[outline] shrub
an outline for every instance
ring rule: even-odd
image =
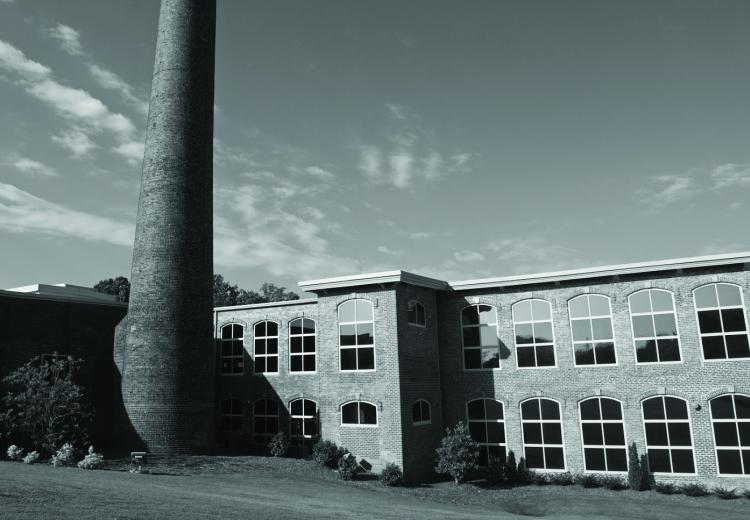
[[[645,454],[640,456],[640,462],[642,479],[641,484],[641,490],[648,490],[652,489],[655,485],[655,480],[653,474],[650,472],[647,455]]]
[[[705,486],[701,484],[685,484],[680,487],[680,491],[685,495],[693,497],[705,496],[711,493],[709,491]]]
[[[628,473],[627,478],[628,482],[628,486],[631,490],[640,491],[646,490],[643,486],[644,481],[643,474],[643,468],[638,453],[636,444],[634,442],[630,444],[628,451]]]
[[[558,485],[563,486],[569,486],[575,484],[575,477],[569,472],[565,472],[563,473],[552,473],[548,475],[548,480],[550,484]]]
[[[610,475],[606,475],[601,480],[601,484],[606,488],[612,490],[623,490],[629,487],[627,482],[622,478],[616,476]]]
[[[435,471],[440,474],[446,474],[451,476],[456,484],[462,483],[468,472],[476,469],[479,452],[477,443],[471,438],[467,426],[460,422],[453,429],[447,428],[440,447],[436,449],[436,463]]]
[[[531,483],[540,486],[548,485],[552,483],[550,475],[541,473],[538,473],[531,471]]]
[[[672,483],[664,482],[660,482],[655,484],[654,489],[659,493],[670,495],[677,494],[681,491]]]
[[[95,452],[93,446],[90,446],[87,454],[83,460],[79,461],[77,466],[82,469],[91,470],[102,469],[104,466],[104,457],[100,454]]]
[[[351,480],[355,477],[358,470],[358,464],[356,458],[350,453],[347,452],[339,458],[338,463],[339,477],[344,480]]]
[[[23,463],[26,464],[33,464],[38,462],[40,457],[40,455],[37,451],[33,451],[29,453],[23,458]]]
[[[518,470],[514,453],[511,449],[508,453],[505,463],[505,473],[508,484],[515,485],[518,481]]]
[[[268,445],[271,455],[275,457],[283,457],[287,452],[289,448],[289,442],[284,431],[280,431],[274,435]]]
[[[398,486],[402,485],[403,481],[403,473],[399,465],[392,463],[388,463],[382,471],[380,477],[380,481],[385,485],[391,487]]]
[[[588,488],[594,488],[601,487],[603,483],[602,479],[599,475],[593,474],[581,474],[576,478],[576,482],[583,487]]]
[[[24,449],[19,447],[15,445],[10,445],[7,450],[7,456],[9,460],[14,461],[19,461],[23,459],[23,455]]]
[[[318,465],[326,467],[335,468],[337,467],[339,459],[346,453],[346,450],[340,448],[333,442],[326,440],[324,440],[317,443],[313,446],[312,455],[313,459]]]
[[[750,489],[747,489],[743,491],[743,496],[744,494],[745,498],[750,499]]]
[[[489,484],[494,485],[500,485],[506,482],[507,478],[505,471],[505,461],[502,459],[493,455],[490,455],[486,472],[486,479]]]
[[[71,466],[75,465],[75,451],[71,443],[65,443],[52,457],[50,460],[51,464],[56,467],[65,466]]]
[[[533,471],[528,469],[526,464],[525,457],[520,457],[517,467],[517,484],[529,484],[535,479],[535,475]]]
[[[730,489],[722,486],[717,486],[712,489],[713,494],[722,499],[726,499],[726,500],[739,498],[735,488]]]

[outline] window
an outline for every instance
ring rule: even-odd
[[[710,401],[711,416],[719,475],[750,475],[750,396],[737,394],[729,394],[715,398]]]
[[[431,423],[430,408],[430,404],[425,400],[420,399],[413,404],[412,411],[412,419],[414,425],[425,425]]]
[[[349,426],[377,426],[377,413],[375,405],[362,401],[352,401],[341,406],[341,424]]]
[[[267,445],[273,436],[279,432],[279,413],[277,401],[272,399],[260,399],[254,403],[253,410],[253,423],[254,443],[261,445]]]
[[[642,402],[642,409],[646,441],[646,448],[650,472],[657,473],[680,473],[691,474],[695,473],[694,459],[689,415],[687,402],[681,398],[660,396],[646,399]]]
[[[373,309],[371,301],[356,299],[344,302],[339,307],[340,369],[342,371],[375,370],[375,355],[373,330],[374,326],[373,319]]]
[[[626,445],[621,403],[613,399],[601,397],[594,397],[580,402],[579,407],[584,455],[584,466],[586,471],[617,472],[627,471],[627,464]]]
[[[300,398],[290,402],[290,441],[292,446],[299,446],[306,445],[311,447],[318,435],[319,428],[318,421],[318,412],[316,402],[308,399]]]
[[[521,368],[540,367],[552,367],[556,366],[555,357],[551,305],[546,301],[538,299],[520,301],[513,305],[512,312],[515,334],[517,366]]]
[[[243,413],[243,406],[241,400],[232,399],[225,400],[220,403],[219,430],[224,431],[239,431],[242,429]]]
[[[221,332],[221,340],[220,353],[221,355],[220,364],[221,375],[236,374],[243,374],[244,366],[244,343],[243,334],[244,328],[238,324],[229,324],[222,327]]]
[[[461,315],[464,369],[469,370],[499,368],[499,340],[497,332],[497,317],[495,307],[487,305],[477,304],[463,309]]]
[[[471,401],[467,403],[467,420],[471,437],[480,445],[479,466],[487,466],[491,456],[504,462],[506,455],[506,442],[504,422],[504,413],[503,404],[499,401],[484,398]]]
[[[584,294],[571,299],[568,303],[575,360],[575,366],[589,366],[617,364],[613,332],[610,299],[606,296],[594,294]]]
[[[629,303],[637,363],[654,363],[677,362],[681,360],[679,341],[673,294],[669,291],[658,289],[647,289],[629,295]]]
[[[278,373],[278,324],[271,321],[262,321],[254,325],[254,373]]]
[[[315,355],[316,347],[316,336],[315,321],[308,318],[298,318],[291,321],[289,325],[290,347],[290,372],[316,372],[316,359]]]
[[[420,302],[416,301],[410,301],[408,304],[408,323],[415,326],[424,327],[426,326],[426,315],[424,306]]]
[[[527,400],[521,403],[521,411],[524,453],[528,468],[547,470],[565,470],[564,447],[562,433],[562,423],[559,403],[550,399],[536,398]]]
[[[694,299],[698,320],[704,360],[739,359],[750,358],[750,347],[748,343],[748,338],[742,292],[739,286],[723,283],[718,283],[700,287],[694,291]]]

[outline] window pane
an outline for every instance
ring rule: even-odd
[[[539,423],[523,423],[523,439],[525,443],[530,444],[542,444],[542,434],[541,427]]]
[[[290,352],[293,353],[301,353],[302,351],[302,338],[300,337],[291,337],[290,340]]]
[[[554,347],[550,345],[546,346],[542,346],[536,347],[537,362],[537,366],[541,367],[554,366],[555,364]]]
[[[540,419],[539,400],[535,399],[523,402],[521,406],[522,416],[522,420],[529,420]]]
[[[575,361],[577,365],[592,365],[595,363],[593,345],[590,343],[583,343],[579,344],[576,344],[574,348],[575,350]]]
[[[644,363],[657,362],[658,360],[657,355],[656,342],[653,340],[638,340],[636,343],[636,349],[637,361],[640,363]]]
[[[600,448],[584,448],[585,462],[585,466],[586,470],[591,471],[603,471],[606,469],[605,465],[604,454],[604,450]]]
[[[716,443],[717,446],[739,446],[738,434],[735,422],[721,422],[713,424]]]
[[[648,399],[643,401],[642,406],[644,419],[665,419],[664,410],[661,396],[660,397]]]
[[[744,311],[740,307],[739,309],[723,309],[721,313],[724,330],[726,332],[738,332],[746,330],[745,326]]]
[[[315,357],[314,355],[307,355],[303,356],[304,361],[304,365],[303,370],[306,371],[311,371],[311,372],[316,370],[316,366]]]
[[[298,399],[293,401],[292,401],[290,405],[290,411],[292,415],[302,415],[303,411],[303,403],[302,399]]]
[[[554,401],[547,399],[541,399],[541,408],[542,418],[546,420],[559,420],[560,416],[559,405]]]
[[[673,446],[691,446],[691,438],[689,424],[686,422],[681,422],[677,423],[672,423],[668,424],[669,438],[670,444]]]
[[[678,473],[694,473],[695,470],[692,450],[671,450],[673,467],[673,472]]]
[[[302,356],[295,355],[290,358],[290,371],[294,372],[298,372],[303,370],[302,363]]]
[[[599,408],[599,399],[589,399],[580,403],[581,417],[582,420],[596,420],[601,419]]]
[[[707,337],[702,337],[701,340],[705,359],[724,359],[726,356],[723,337],[719,336],[711,336]]]
[[[550,304],[548,302],[539,300],[532,300],[532,316],[535,321],[544,320],[551,320]]]
[[[373,332],[373,323],[360,323],[356,325],[357,333],[357,345],[371,345],[374,343]]]
[[[582,296],[571,299],[569,303],[569,307],[571,318],[589,317],[589,312],[587,300],[586,296]]]
[[[594,338],[596,340],[609,340],[613,338],[612,325],[610,318],[593,318],[592,321],[592,326]]]
[[[735,417],[734,412],[733,400],[731,395],[727,395],[715,398],[710,401],[711,413],[711,417],[714,419],[731,419]]]
[[[575,320],[571,322],[572,327],[573,339],[575,341],[591,341],[592,337],[590,321],[588,320]]]
[[[371,302],[364,300],[356,300],[356,320],[360,322],[363,321],[372,321],[373,319],[372,305]]]
[[[612,364],[616,363],[614,344],[610,342],[602,342],[595,345],[596,356],[596,360],[597,364]]]
[[[732,335],[726,336],[727,352],[729,358],[741,358],[750,357],[750,348],[748,348],[748,340],[746,334],[742,334],[740,335]]]
[[[348,403],[342,407],[342,424],[357,424],[358,420],[358,412],[357,407],[358,403],[354,402],[355,403]]]
[[[305,415],[312,416],[316,414],[317,412],[317,407],[315,402],[311,400],[304,400],[304,411]]]
[[[266,352],[269,354],[277,354],[278,350],[278,339],[276,338],[270,338],[266,340]]]
[[[636,338],[647,337],[653,337],[655,333],[651,314],[646,316],[632,316],[634,334]]]
[[[750,447],[750,422],[740,422],[737,424],[739,432],[740,445],[744,447]]]
[[[606,297],[599,295],[590,295],[589,297],[591,312],[591,316],[606,316],[610,315],[609,301]]]
[[[551,322],[545,322],[543,323],[535,323],[534,326],[535,341],[538,343],[553,343],[552,326]]]
[[[603,423],[605,445],[624,445],[625,443],[623,424],[619,423]]]
[[[735,395],[734,400],[736,413],[736,417],[740,419],[750,419],[750,397],[745,396],[741,395]]]
[[[422,414],[422,418],[424,421],[428,421],[431,419],[430,408],[430,407],[428,403],[422,400],[421,404]]]
[[[607,467],[608,471],[627,471],[626,449],[606,449]]]
[[[583,423],[582,425],[583,441],[585,445],[600,445],[604,444],[604,442],[601,425],[598,423]]]
[[[354,315],[355,307],[355,302],[351,300],[344,303],[339,306],[339,322],[351,322],[355,321],[355,313]]]
[[[602,419],[607,420],[621,420],[622,418],[621,407],[619,402],[612,399],[605,398],[601,398]]]
[[[503,420],[503,406],[500,402],[490,399],[485,400],[486,419],[491,420]]]
[[[742,306],[740,288],[736,286],[727,284],[718,284],[717,286],[719,302],[722,306]]]
[[[462,333],[463,331],[463,343],[464,347],[469,347],[480,346],[480,332],[478,327],[464,327]]]
[[[462,325],[475,325],[479,323],[479,318],[478,311],[476,306],[466,307],[462,312]]]
[[[468,420],[479,420],[484,419],[484,400],[476,400],[468,403]]]
[[[270,373],[274,373],[278,372],[278,357],[274,356],[272,357],[268,357],[267,360],[267,364],[266,371]]]
[[[376,416],[376,407],[368,403],[360,403],[360,420],[361,424],[376,424],[377,421]]]
[[[516,322],[532,321],[531,308],[531,302],[527,300],[516,304],[513,307],[513,320]]]
[[[311,353],[315,351],[315,337],[313,336],[306,336],[302,338],[303,347],[303,351],[307,353]]]
[[[260,337],[266,336],[266,322],[261,322],[257,324],[256,324],[254,328],[254,335],[257,336],[262,336]]]
[[[499,353],[497,349],[481,349],[482,363],[482,368],[487,369],[499,368]]]
[[[298,318],[290,322],[289,329],[290,330],[290,334],[295,335],[303,334],[302,333],[302,319]]]
[[[515,326],[516,342],[518,344],[525,344],[533,342],[533,325],[530,323],[526,323],[524,324],[518,324]]]
[[[526,459],[527,467],[532,469],[536,468],[545,469],[544,461],[544,457],[543,448],[539,447],[525,447],[525,455]]]
[[[315,321],[310,319],[305,318],[304,320],[303,318],[303,332],[306,334],[314,334],[315,332]]]
[[[720,318],[720,311],[716,310],[711,310],[707,311],[700,311],[698,314],[700,328],[700,332],[704,334],[709,333],[718,333],[722,332]]]
[[[470,349],[464,349],[464,365],[465,369],[480,369],[482,361],[481,358],[481,349],[475,348]]]
[[[649,291],[641,291],[630,296],[629,300],[632,313],[642,313],[651,312],[651,306],[649,296]]]
[[[485,305],[479,305],[479,324],[496,324],[495,308]]]
[[[646,423],[645,425],[647,444],[650,446],[666,446],[669,444],[667,436],[667,429],[665,423]]]
[[[487,443],[487,435],[485,423],[481,422],[470,422],[469,425],[470,436],[477,442],[482,443]]]
[[[371,370],[375,368],[374,355],[374,348],[370,347],[365,348],[360,348],[356,349],[358,353],[358,370]]]
[[[680,360],[680,355],[678,341],[677,339],[659,339],[658,342],[659,357],[661,362],[671,362]]]
[[[506,442],[505,441],[504,423],[492,422],[487,424],[487,442],[497,444]]]
[[[651,472],[663,472],[667,473],[671,472],[669,449],[658,449],[648,448],[648,456],[649,468]]]
[[[665,291],[659,290],[651,290],[651,296],[653,307],[653,311],[655,312],[672,311],[673,309],[672,297],[671,293]]]
[[[711,285],[705,286],[698,289],[694,292],[696,306],[698,309],[714,307],[718,307],[715,285]]]
[[[412,410],[412,414],[413,422],[420,422],[421,420],[421,410],[420,403],[418,402],[413,404]]]
[[[535,351],[533,345],[528,347],[517,347],[517,362],[519,367],[527,368],[536,366]]]
[[[357,370],[356,361],[356,349],[351,348],[349,349],[341,349],[340,352],[341,370]]]
[[[414,324],[418,322],[417,321],[416,302],[409,302],[408,305],[408,321],[410,324]]]
[[[352,324],[350,325],[340,325],[340,344],[343,346],[350,346],[356,344],[356,326]]]
[[[543,438],[545,444],[562,444],[562,437],[561,428],[560,424],[556,423],[543,423],[542,427],[543,429]]]
[[[266,325],[266,330],[267,336],[278,336],[278,324],[274,322],[267,322]]]
[[[666,414],[667,418],[672,419],[688,419],[688,415],[687,406],[686,402],[681,399],[676,398],[672,397],[665,397]]]
[[[222,339],[231,339],[232,335],[232,326],[230,325],[225,325],[227,326],[222,327],[221,331],[222,335]]]
[[[677,336],[677,329],[674,314],[670,313],[671,314],[658,314],[654,315],[655,329],[657,336]]]
[[[258,355],[262,355],[266,354],[266,340],[264,339],[256,339],[254,343],[255,347],[255,354]]]
[[[740,455],[740,450],[717,450],[717,455],[720,474],[742,474],[742,469]]]
[[[480,338],[482,346],[497,346],[498,344],[497,330],[496,330],[495,326],[490,326],[486,327],[480,327]]]
[[[544,451],[545,452],[546,464],[547,469],[564,469],[564,463],[563,448],[545,448]]]

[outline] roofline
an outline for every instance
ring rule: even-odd
[[[449,290],[447,282],[431,278],[400,270],[382,272],[358,274],[338,277],[304,281],[298,283],[300,289],[310,292],[321,291],[332,289],[369,285],[377,285],[391,283],[402,283],[434,289]]]
[[[750,252],[739,252],[741,253],[722,254],[643,262],[549,272],[534,274],[479,279],[449,282],[449,286],[455,291],[545,283],[549,283],[582,279],[674,270],[737,264],[750,264]]]
[[[40,300],[64,302],[85,304],[128,308],[128,303],[118,301],[96,300],[64,296],[60,295],[52,295],[18,292],[0,289],[0,296],[24,299]]]
[[[268,302],[252,304],[229,306],[214,307],[214,311],[239,310],[263,308],[298,305],[313,304],[317,304],[317,298],[310,298],[306,299],[289,300],[273,302]]]

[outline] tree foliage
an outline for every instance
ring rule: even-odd
[[[0,415],[0,424],[11,438],[21,438],[30,442],[36,448],[52,453],[66,441],[81,444],[87,440],[87,429],[93,416],[92,410],[81,387],[74,382],[74,377],[81,365],[81,361],[69,357],[65,358],[57,357],[43,361],[41,356],[37,356],[5,377],[3,381],[8,391],[4,399],[5,409]]]
[[[99,281],[93,288],[100,292],[116,296],[118,301],[127,303],[129,302],[130,284],[128,278],[121,276],[117,276],[115,279],[111,278]]]
[[[456,484],[462,483],[467,474],[477,468],[477,464],[479,453],[479,446],[471,437],[468,428],[463,422],[459,422],[453,429],[447,428],[440,447],[436,449],[436,460],[437,464],[435,470],[438,474],[446,474],[451,476]]]

